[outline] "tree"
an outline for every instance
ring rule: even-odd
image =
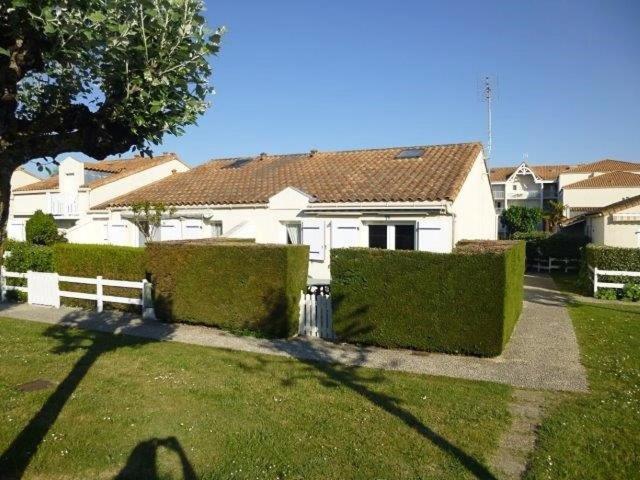
[[[545,212],[544,216],[548,223],[550,231],[555,232],[557,228],[565,218],[564,212],[565,210],[565,205],[561,202],[553,200],[549,202],[549,210]]]
[[[28,243],[39,245],[49,245],[61,242],[66,242],[64,235],[58,233],[58,228],[52,215],[43,213],[42,210],[37,210],[29,219],[26,223],[25,227],[26,239]]]
[[[176,211],[173,207],[168,208],[162,203],[151,203],[147,201],[138,203],[131,205],[133,216],[131,220],[138,228],[145,238],[146,243],[156,239],[156,233],[161,224],[162,217],[166,214],[171,215]]]
[[[522,206],[510,206],[502,213],[501,220],[502,225],[506,228],[509,235],[510,236],[517,232],[531,232],[536,230],[542,219],[542,214],[541,209]]]
[[[208,106],[210,67],[207,56],[218,53],[223,28],[211,32],[206,26],[202,12],[203,0],[0,0],[0,243],[5,238],[10,196],[10,177],[17,167],[35,159],[40,171],[47,162],[55,164],[54,157],[65,152],[79,151],[97,159],[135,149],[146,155],[151,154],[151,146],[159,143],[165,133],[180,135],[186,125],[193,124]]]

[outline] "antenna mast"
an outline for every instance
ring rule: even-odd
[[[488,135],[487,150],[487,163],[491,157],[492,147],[492,111],[493,89],[492,82],[489,76],[485,76],[484,81],[484,86],[483,91],[484,99],[487,104],[487,131]]]

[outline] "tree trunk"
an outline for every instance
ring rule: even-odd
[[[7,232],[6,230],[9,213],[9,206],[11,190],[11,178],[15,169],[15,165],[2,165],[0,168],[0,265],[2,262]]]

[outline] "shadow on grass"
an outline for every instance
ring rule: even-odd
[[[153,341],[142,337],[148,336],[149,326],[132,322],[134,317],[120,313],[114,313],[88,317],[86,313],[80,311],[66,315],[62,320],[64,326],[55,325],[46,329],[45,335],[59,341],[52,351],[56,354],[63,354],[78,351],[84,352],[74,365],[71,370],[28,423],[5,450],[0,457],[0,479],[14,480],[21,478],[48,432],[57,419],[65,405],[82,380],[101,355],[125,347],[129,348],[142,346]],[[88,331],[87,329],[96,329],[113,332],[125,327],[128,333],[140,336],[117,336],[109,337]],[[154,325],[156,331],[160,330],[162,338],[167,338],[176,328],[165,324]],[[66,327],[79,327],[79,330],[72,330]]]
[[[126,464],[113,480],[135,480],[139,479],[154,480],[161,478],[157,469],[157,456],[159,448],[165,448],[176,454],[180,461],[182,469],[182,478],[185,480],[196,480],[197,476],[177,438],[172,436],[164,439],[158,438],[154,438],[138,443],[129,456]]]

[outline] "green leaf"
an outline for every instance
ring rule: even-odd
[[[1,47],[0,48],[0,54],[4,55],[8,57],[10,56],[10,52],[8,50]]]
[[[99,23],[103,22],[106,18],[106,17],[102,12],[98,11],[95,11],[88,15],[88,18],[94,23]]]

